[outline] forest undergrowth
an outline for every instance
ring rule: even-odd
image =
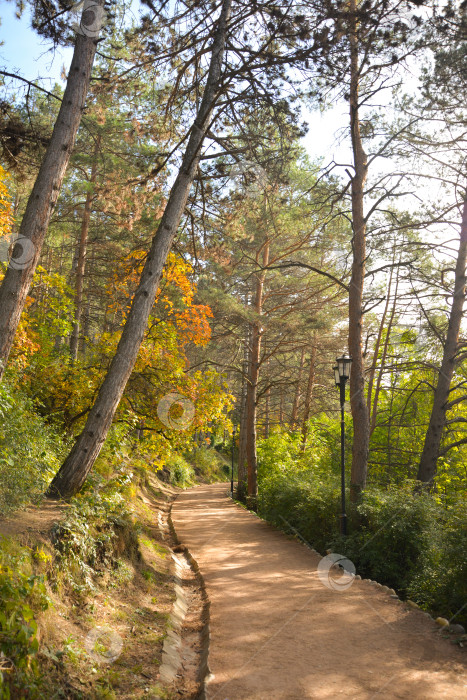
[[[120,444],[107,451],[81,492],[67,504],[44,499],[44,489],[66,440],[50,428],[24,395],[11,396],[5,383],[2,388],[3,427],[0,442],[3,484],[0,531],[0,698],[57,698],[171,697],[175,690],[158,679],[164,639],[170,627],[168,620],[174,598],[171,565],[171,543],[161,535],[158,525],[178,487],[192,485],[197,478],[207,481],[225,478],[224,459],[206,448],[192,449],[187,457],[172,455],[163,464],[170,469],[170,483],[160,481],[138,456],[134,444]],[[193,679],[185,679],[178,684],[187,697],[191,697]],[[18,437],[20,425],[25,427],[18,449],[11,449],[13,433]],[[55,507],[50,516],[47,509],[50,502]]]
[[[435,617],[444,617],[454,624],[467,625],[467,501],[465,492],[455,489],[439,489],[431,493],[417,492],[417,481],[401,477],[391,483],[383,483],[381,479],[370,480],[359,503],[351,504],[347,489],[348,533],[345,537],[339,534],[339,516],[341,509],[340,468],[336,449],[338,445],[336,432],[332,425],[321,420],[321,430],[316,429],[312,442],[306,452],[302,452],[299,438],[289,433],[277,433],[259,443],[259,487],[258,514],[289,534],[294,534],[325,556],[328,549],[343,555],[353,563],[358,574],[395,589],[401,598],[412,600]]]

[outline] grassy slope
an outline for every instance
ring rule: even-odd
[[[21,570],[28,574],[42,575],[49,604],[47,610],[41,612],[36,593],[29,597],[37,624],[38,652],[30,655],[29,669],[19,673],[6,654],[2,659],[4,682],[0,689],[0,697],[8,697],[8,686],[13,697],[82,698],[105,698],[174,697],[175,689],[164,687],[159,680],[163,641],[170,626],[168,619],[174,599],[172,575],[171,543],[158,527],[158,519],[163,519],[176,489],[144,475],[135,494],[127,498],[121,510],[130,510],[132,516],[118,517],[118,507],[104,517],[93,516],[93,510],[75,511],[70,519],[70,508],[47,502],[0,522],[2,564],[20,563]],[[106,632],[91,647],[91,656],[86,648],[86,638],[95,627],[105,628]],[[184,678],[183,697],[190,698],[195,684],[193,678]],[[105,654],[118,649],[119,639],[123,642],[121,653],[111,664]],[[50,528],[59,517],[61,525]]]

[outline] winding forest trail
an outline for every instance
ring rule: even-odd
[[[209,664],[214,677],[208,685],[208,700],[288,700],[349,698],[359,700],[404,698],[413,700],[467,699],[467,679],[464,650],[443,638],[436,624],[419,610],[410,608],[367,581],[356,580],[345,590],[333,590],[323,583],[316,569],[321,558],[296,541],[291,540],[255,516],[236,505],[228,497],[226,483],[192,488],[180,494],[173,505],[172,520],[181,543],[187,546],[199,565],[211,604],[211,639]]]

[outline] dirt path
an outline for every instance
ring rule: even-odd
[[[290,539],[230,501],[225,483],[191,489],[180,494],[173,507],[172,519],[180,540],[198,561],[211,603],[211,643],[209,661],[214,678],[209,684],[209,700],[300,700],[307,698],[325,700],[343,697],[359,700],[404,698],[413,700],[467,699],[467,679],[464,650],[443,638],[436,624],[419,610],[413,610],[367,581],[354,580],[345,590],[334,590],[323,583],[317,571],[320,558],[298,542]]]
[[[63,516],[68,505],[55,499],[45,499],[38,505],[31,505],[23,510],[17,511],[8,517],[0,518],[0,535],[9,536],[16,536],[30,531],[45,534],[49,532],[55,523],[59,522]]]

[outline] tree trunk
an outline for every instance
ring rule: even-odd
[[[78,260],[76,274],[75,299],[75,312],[74,325],[70,340],[70,354],[73,362],[77,360],[83,301],[83,288],[85,272],[87,245],[93,198],[92,186],[96,180],[97,168],[97,162],[101,139],[100,134],[97,137],[93,156],[93,160],[89,182],[92,188],[87,192],[82,220],[80,238],[78,250]]]
[[[98,39],[77,33],[74,51],[65,91],[57,119],[36,180],[28,200],[11,260],[0,289],[0,379],[4,372],[27,296],[38,261],[51,216],[54,210],[73,148],[85,103]],[[97,5],[103,6],[103,0],[96,0]]]
[[[247,385],[247,376],[249,364],[250,346],[250,325],[246,327],[242,366],[242,383],[240,405],[240,419],[239,442],[238,467],[237,499],[246,503],[247,487],[246,447],[246,407]],[[248,298],[244,301],[248,305]]]
[[[292,409],[290,424],[291,428],[293,429],[297,423],[298,419],[298,415],[300,398],[301,384],[304,366],[305,358],[305,349],[302,347],[301,356],[299,370],[296,388]]]
[[[248,473],[248,495],[247,502],[249,507],[255,511],[257,504],[258,487],[257,478],[257,458],[256,449],[257,429],[256,424],[257,410],[257,389],[258,385],[262,331],[261,320],[265,271],[256,275],[256,285],[254,303],[254,308],[256,315],[256,322],[252,325],[251,340],[251,350],[247,388],[246,409],[246,453]],[[267,267],[269,259],[269,240],[263,244],[262,265],[263,270]],[[257,255],[257,264],[260,259]]]
[[[270,434],[270,398],[271,392],[270,388],[268,388],[265,395],[265,417],[264,434],[264,438],[267,439]]]
[[[386,331],[386,337],[381,358],[380,368],[377,377],[371,412],[370,427],[370,438],[376,426],[376,419],[378,411],[378,403],[386,359],[388,351],[390,340],[397,304],[397,298],[399,283],[399,268],[397,268],[396,284],[394,294],[394,299],[391,313]]]
[[[418,470],[417,479],[423,483],[431,485],[436,474],[442,434],[446,423],[446,412],[452,378],[454,372],[456,356],[458,349],[459,334],[463,313],[466,279],[467,229],[467,196],[464,201],[462,219],[460,240],[455,271],[455,285],[446,338],[443,350],[443,356],[437,384],[434,395],[434,401]]]
[[[308,431],[308,422],[311,410],[311,404],[315,379],[315,369],[317,353],[317,348],[314,344],[312,348],[312,353],[310,359],[308,378],[305,400],[304,412],[301,431],[302,435],[301,442],[301,452],[305,450]]]
[[[90,319],[91,307],[89,299],[85,309],[82,313],[82,327],[83,331],[81,335],[79,344],[78,345],[78,350],[84,358],[86,351],[87,345],[86,340],[91,341],[92,343],[91,334],[91,317]]]
[[[210,122],[219,87],[226,40],[227,25],[230,14],[231,0],[224,0],[214,36],[208,76],[198,113],[192,126],[180,169],[171,191],[166,207],[155,235],[116,351],[95,403],[90,412],[84,429],[48,489],[47,496],[69,498],[80,490],[104,443],[115,413],[137,358],[154,302],[163,268],[185,208],[191,186],[198,166],[201,148]]]
[[[389,308],[391,296],[391,291],[394,267],[391,267],[389,280],[387,288],[387,294],[385,306],[380,321],[377,338],[375,344],[372,363],[368,375],[367,404],[367,409],[370,415],[371,411],[373,390],[373,385],[376,373],[376,369],[378,364],[378,357],[381,346],[383,332],[385,327],[385,323]],[[371,423],[373,423],[373,416],[371,416]],[[393,264],[394,262],[394,255],[393,257]]]
[[[353,361],[350,378],[350,399],[353,421],[353,441],[350,491],[353,502],[357,500],[366,483],[369,446],[369,423],[364,391],[364,360],[362,351],[363,291],[366,251],[366,223],[363,210],[364,196],[364,187],[367,177],[368,168],[367,157],[363,147],[360,130],[359,113],[359,43],[357,29],[357,0],[350,0],[349,10],[350,72],[350,127],[354,166],[354,173],[351,184],[353,238],[352,243],[353,257],[351,278],[349,288],[349,351]]]

